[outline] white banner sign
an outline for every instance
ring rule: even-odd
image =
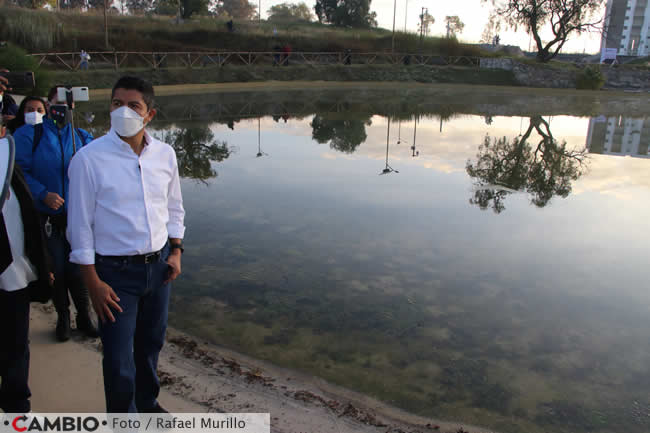
[[[605,48],[601,53],[601,58],[600,62],[602,63],[606,61],[607,60],[616,60],[617,54],[617,49],[615,48]]]

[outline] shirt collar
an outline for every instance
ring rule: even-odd
[[[112,127],[108,134],[114,141],[118,142],[123,146],[123,150],[128,150],[129,152],[133,152],[131,146],[120,137]],[[153,139],[149,133],[145,129],[144,136],[144,143],[143,154],[148,147],[153,143]]]

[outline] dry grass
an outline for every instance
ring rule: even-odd
[[[275,45],[289,43],[295,51],[316,51],[325,52],[351,50],[355,52],[373,52],[390,51],[392,39],[390,31],[382,29],[343,29],[317,23],[297,22],[235,21],[235,32],[228,33],[224,20],[213,17],[197,17],[177,25],[172,17],[160,16],[109,16],[109,43],[111,49],[137,51],[271,51]],[[35,11],[3,5],[0,9],[0,38],[14,42],[31,52],[55,51],[106,50],[104,42],[103,17],[96,13]],[[397,32],[395,36],[395,49],[399,52],[451,55],[481,55],[480,50],[474,46],[463,44],[453,39],[426,37],[421,42],[417,34]]]

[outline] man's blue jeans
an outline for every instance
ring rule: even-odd
[[[95,265],[99,278],[111,286],[119,298],[119,305],[123,309],[122,313],[112,310],[116,321],[100,323],[99,330],[103,348],[103,371],[107,413],[125,413],[144,412],[156,406],[160,387],[157,371],[158,355],[163,346],[168,318],[168,310],[171,285],[163,283],[168,274],[168,266],[166,262],[169,255],[169,245],[163,248],[159,261],[149,264],[134,264],[127,261],[97,256]]]

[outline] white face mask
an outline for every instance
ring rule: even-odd
[[[24,116],[25,124],[32,125],[34,125],[42,123],[42,120],[44,116],[44,114],[37,111],[32,111],[34,112],[28,112],[24,114]]]
[[[120,137],[133,137],[144,128],[144,118],[138,114],[138,113],[126,106],[123,106],[111,112],[111,126]]]

